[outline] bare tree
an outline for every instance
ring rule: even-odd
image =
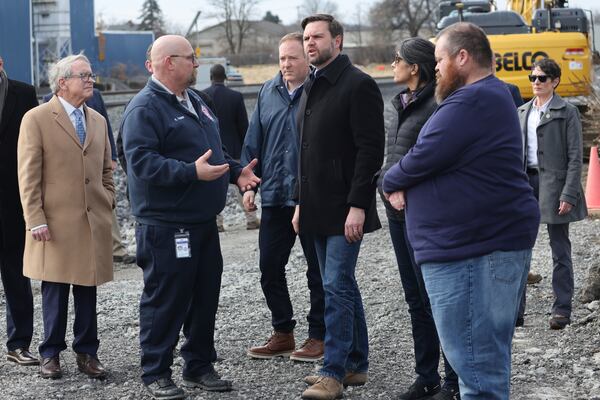
[[[319,13],[324,14],[328,14],[333,15],[337,14],[338,8],[338,4],[328,0],[304,0],[299,8],[299,12],[302,18],[308,16]]]
[[[261,0],[210,0],[210,4],[218,10],[214,15],[222,24],[229,49],[232,54],[239,54],[243,48],[243,42],[247,34],[250,27],[250,18],[254,11],[255,7]]]
[[[372,26],[377,27],[381,33],[391,39],[395,31],[405,31],[411,36],[418,36],[423,27],[432,30],[435,25],[435,12],[440,0],[383,0],[374,4],[370,11],[370,19]]]

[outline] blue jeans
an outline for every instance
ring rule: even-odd
[[[521,292],[526,280],[531,258],[531,249],[507,252],[497,251],[483,256],[454,262],[422,264],[423,277],[429,297],[438,334],[445,354],[459,378],[461,400],[483,399],[488,400],[509,400],[510,388],[511,358],[511,347]]]
[[[341,383],[347,372],[368,372],[368,335],[361,295],[355,277],[355,269],[361,242],[348,243],[344,236],[325,236],[315,235],[315,247],[320,268],[325,296],[325,348],[324,363],[319,375],[336,378]]]

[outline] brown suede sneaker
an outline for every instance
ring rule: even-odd
[[[343,380],[343,387],[354,386],[361,386],[365,385],[368,379],[368,373],[364,372],[365,373],[351,372],[347,372]],[[304,378],[304,382],[310,385],[314,385],[321,376],[315,375],[309,375]]]
[[[308,338],[304,343],[302,347],[292,353],[290,357],[290,360],[305,362],[311,362],[318,361],[323,359],[324,353],[324,341],[312,338]]]
[[[330,377],[324,377],[320,376],[317,380],[314,385],[311,386],[302,393],[302,399],[325,400],[332,400],[342,398],[343,392],[343,387],[341,383],[335,379]]]
[[[261,359],[269,359],[280,356],[285,357],[290,356],[295,349],[295,344],[293,332],[285,333],[275,331],[263,346],[251,347],[246,354],[252,358]]]

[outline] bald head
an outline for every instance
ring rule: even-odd
[[[164,64],[165,58],[174,55],[188,55],[194,52],[188,40],[182,36],[176,35],[165,35],[160,37],[151,45],[150,52],[150,59],[155,70]]]
[[[150,49],[150,68],[155,77],[177,95],[195,82],[195,69],[197,65],[195,58],[195,54],[189,41],[182,36],[176,35],[165,35],[157,39],[152,45]]]

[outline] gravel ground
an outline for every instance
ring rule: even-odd
[[[600,303],[580,304],[579,294],[589,267],[600,264],[600,220],[587,220],[572,225],[571,232],[575,270],[576,296],[573,309],[574,324],[561,331],[549,331],[547,322],[552,301],[551,280],[551,257],[546,230],[541,227],[533,256],[532,270],[543,275],[542,283],[528,288],[528,308],[524,327],[516,329],[513,350],[512,399],[600,399]],[[246,231],[242,210],[231,195],[224,213],[226,231],[221,234],[224,268],[219,312],[217,316],[216,345],[222,361],[215,366],[224,377],[235,381],[235,391],[227,394],[210,394],[199,391],[189,393],[189,399],[298,399],[305,386],[301,378],[317,370],[318,364],[295,363],[282,359],[264,361],[250,360],[245,354],[248,347],[262,343],[270,333],[270,316],[264,301],[259,282],[257,231]],[[139,378],[138,302],[142,287],[142,274],[136,266],[115,265],[115,281],[98,288],[98,324],[101,343],[99,357],[109,370],[108,378],[101,382],[88,379],[77,371],[74,354],[70,349],[62,352],[63,379],[55,381],[41,380],[35,367],[20,367],[0,359],[0,399],[149,399]],[[365,387],[345,390],[345,399],[391,399],[414,380],[411,328],[383,210],[379,204],[384,228],[365,237],[357,269],[357,278],[363,297],[370,338],[370,380]],[[306,338],[307,326],[305,315],[310,307],[302,253],[298,244],[294,249],[287,270],[289,287],[297,318],[296,341],[301,343]],[[130,253],[134,254],[133,224],[124,195],[122,175],[116,175],[119,192],[118,211],[122,232]],[[35,317],[34,351],[43,334],[39,282],[34,282]],[[386,102],[386,120],[390,120],[389,98],[398,90],[391,88],[382,91]],[[174,380],[180,383],[182,360],[177,354],[174,365]],[[0,320],[5,321],[4,296],[0,288]],[[112,126],[118,127],[119,109],[111,109]],[[6,338],[5,324],[0,322],[0,338]],[[72,342],[70,320],[66,343]],[[249,102],[248,108],[251,113],[253,104]]]
[[[199,391],[189,393],[189,399],[297,399],[305,387],[300,379],[318,368],[318,364],[296,363],[282,359],[263,361],[249,359],[245,354],[247,348],[263,341],[270,334],[270,316],[263,299],[259,281],[257,231],[246,231],[239,205],[230,203],[225,212],[226,231],[220,235],[225,263],[219,312],[217,318],[216,345],[222,361],[215,365],[223,376],[235,381],[235,391],[227,394],[210,394]],[[600,399],[600,318],[585,324],[574,324],[561,331],[549,331],[547,324],[551,301],[551,258],[546,230],[540,229],[538,242],[534,250],[532,269],[545,277],[540,284],[529,287],[525,328],[517,328],[514,342],[512,399]],[[101,344],[99,356],[109,370],[109,377],[101,382],[88,379],[77,371],[73,351],[67,350],[62,353],[62,364],[66,371],[64,379],[55,381],[42,380],[34,367],[20,367],[6,361],[0,361],[0,399],[148,399],[140,379],[138,332],[138,302],[142,287],[142,275],[136,266],[115,265],[115,281],[100,287],[98,297],[98,322]],[[384,228],[367,236],[363,244],[357,269],[357,277],[363,296],[370,338],[370,381],[365,387],[345,390],[345,399],[390,399],[414,379],[410,324],[385,219]],[[571,226],[577,294],[584,280],[587,267],[600,261],[600,220],[587,220]],[[309,301],[301,249],[298,245],[294,248],[287,270],[290,290],[298,322],[296,333],[297,342],[304,341],[307,329],[305,316],[309,306]],[[42,335],[41,297],[37,281],[34,285],[35,323],[34,350]],[[598,301],[584,306],[576,297],[573,314],[574,320],[581,321],[599,307]],[[128,217],[121,217],[125,239],[131,243],[133,232]],[[180,382],[182,359],[176,356],[173,378]],[[5,318],[4,304],[0,304],[0,320]],[[6,337],[3,323],[0,337]],[[71,342],[72,334],[68,332],[67,343]],[[121,199],[120,208],[126,203]]]

